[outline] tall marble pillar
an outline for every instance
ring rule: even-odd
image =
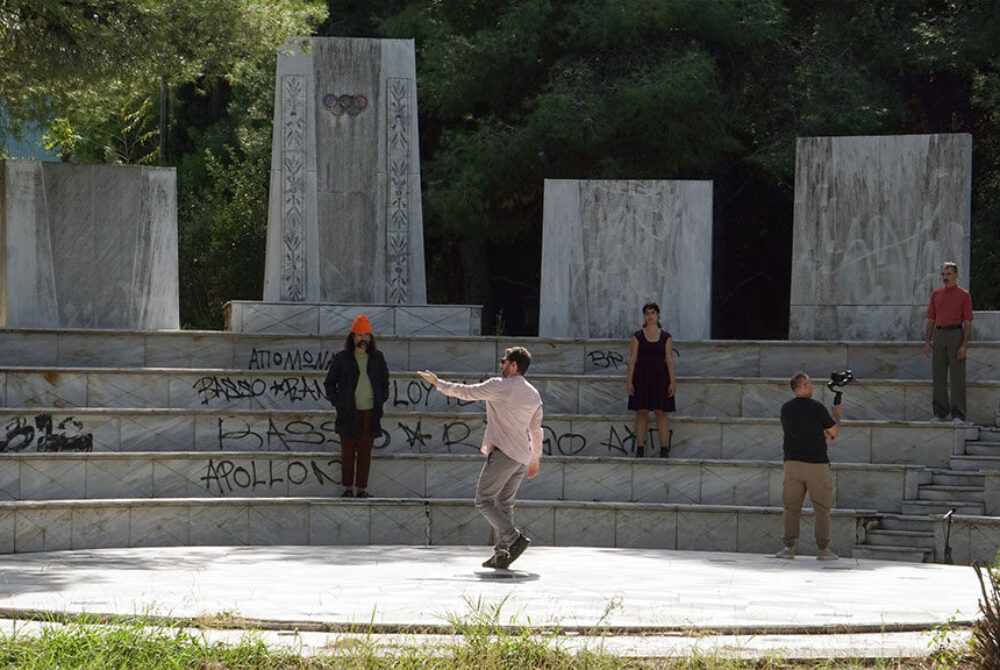
[[[0,326],[11,328],[78,328],[148,330],[179,328],[178,248],[177,233],[176,176],[174,168],[7,161],[0,165]]]
[[[292,38],[280,51],[277,69],[264,301],[320,303],[426,304],[417,115],[414,41],[341,38]]]
[[[799,138],[797,146],[789,337],[795,340],[919,340],[923,337],[926,309],[931,291],[940,285],[939,272],[942,261],[958,262],[961,285],[969,286],[970,273],[972,137],[967,134],[941,134],[937,135]]]
[[[626,338],[642,325],[641,306],[648,301],[660,304],[662,325],[677,340],[705,340],[711,337],[712,195],[712,181],[676,181],[545,180],[539,331],[541,337],[604,338]]]

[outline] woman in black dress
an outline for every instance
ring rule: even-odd
[[[660,312],[657,303],[648,303],[643,306],[644,327],[632,334],[627,370],[628,409],[635,411],[636,457],[644,457],[649,411],[654,411],[660,444],[660,457],[667,458],[670,449],[668,412],[675,411],[675,372],[673,356],[673,342],[670,333],[661,329],[659,321]]]

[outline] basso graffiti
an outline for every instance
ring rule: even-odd
[[[281,378],[270,381],[261,378],[218,376],[206,376],[198,379],[191,387],[197,393],[203,405],[208,405],[214,400],[230,401],[265,397],[294,404],[298,402],[310,401],[314,402],[325,401],[325,395],[320,379],[302,376]]]

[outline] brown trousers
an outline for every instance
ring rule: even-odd
[[[784,479],[782,497],[783,507],[784,535],[783,540],[786,547],[794,547],[798,539],[801,509],[807,491],[814,509],[815,538],[818,549],[822,550],[828,547],[830,542],[830,511],[834,503],[834,497],[830,474],[830,467],[828,463],[810,463],[799,461],[784,461]]]
[[[357,489],[366,489],[370,470],[374,439],[373,431],[374,417],[374,410],[361,410],[357,411],[360,427],[360,438],[341,438],[341,444],[342,486],[349,487],[356,485]]]

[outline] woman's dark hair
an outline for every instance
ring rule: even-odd
[[[346,338],[344,348],[345,351],[353,352],[354,348],[353,333],[349,332]],[[369,343],[368,352],[371,353],[377,350],[375,338],[374,334],[371,334]]]
[[[650,302],[643,305],[642,310],[641,309],[643,316],[647,310],[654,310],[658,314],[660,314],[660,309],[657,304],[653,302]],[[657,319],[657,327],[662,329],[659,319]],[[645,324],[643,320],[643,328]]]

